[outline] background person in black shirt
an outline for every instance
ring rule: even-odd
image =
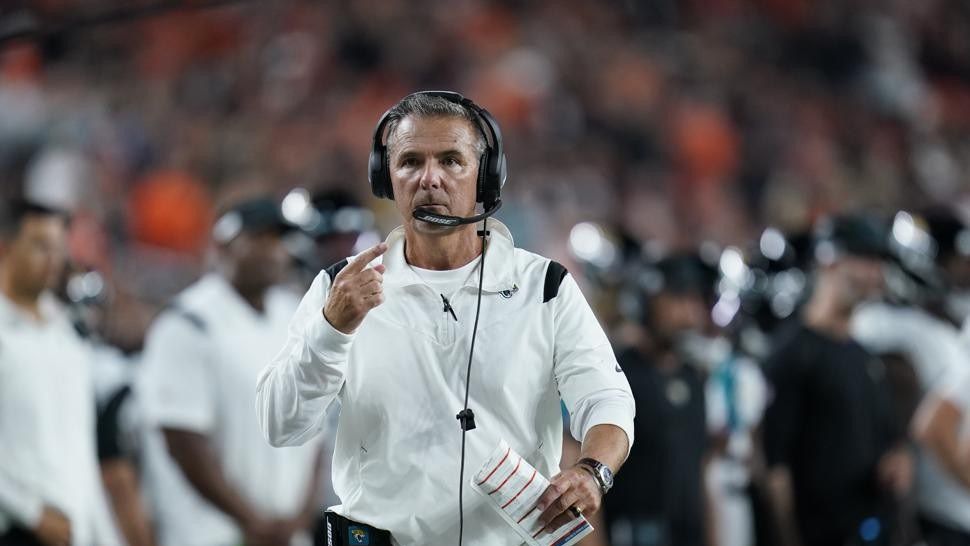
[[[704,485],[704,470],[709,452],[705,407],[705,376],[700,370],[687,364],[676,349],[686,333],[705,329],[710,319],[705,294],[714,285],[711,275],[696,255],[683,254],[668,257],[647,268],[644,276],[652,279],[644,289],[643,320],[646,334],[638,345],[619,352],[618,359],[630,382],[638,407],[635,433],[639,441],[635,443],[629,456],[629,472],[622,481],[618,481],[604,501],[612,546],[695,546],[714,544],[714,533],[709,524],[709,506]]]
[[[815,288],[798,321],[781,330],[774,350],[766,363],[766,373],[774,391],[773,401],[767,410],[764,423],[765,453],[770,470],[769,481],[783,543],[810,546],[843,546],[853,544],[888,544],[894,501],[909,489],[912,479],[912,456],[901,446],[902,429],[896,421],[884,364],[849,338],[849,318],[858,304],[879,297],[883,288],[883,268],[887,239],[876,220],[860,215],[831,218],[823,222],[817,232]]]

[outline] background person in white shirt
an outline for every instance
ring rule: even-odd
[[[328,522],[369,534],[370,544],[453,544],[484,545],[520,543],[515,533],[479,496],[464,485],[502,438],[545,476],[557,472],[562,443],[560,398],[570,412],[572,434],[582,442],[582,464],[556,474],[538,505],[548,529],[555,529],[577,512],[595,513],[600,507],[609,471],[618,471],[633,442],[634,399],[608,341],[572,277],[560,265],[515,247],[507,228],[495,219],[487,221],[488,239],[485,249],[475,224],[450,225],[447,216],[471,218],[479,201],[487,211],[494,211],[505,176],[505,159],[497,126],[487,113],[455,93],[424,92],[407,96],[384,115],[375,132],[370,178],[375,195],[393,198],[404,223],[382,243],[318,275],[291,324],[289,340],[260,378],[257,407],[264,433],[274,445],[298,444],[317,435],[331,403],[339,398],[341,410],[334,461],[334,484],[343,504],[333,509],[342,519],[328,517]],[[462,435],[454,414],[462,408],[466,391],[479,426],[467,434],[466,472],[461,476]],[[465,382],[478,301],[482,305],[469,385]],[[459,477],[462,481],[463,524],[459,519]]]
[[[945,376],[930,393],[921,405],[914,422],[914,433],[923,449],[924,456],[951,480],[938,480],[936,491],[937,501],[933,506],[923,506],[922,526],[925,540],[931,546],[953,546],[970,544],[970,366],[956,366],[950,368]]]
[[[273,449],[263,441],[253,410],[255,394],[252,388],[262,367],[285,339],[287,324],[299,301],[294,293],[275,287],[284,277],[289,260],[280,238],[287,227],[275,202],[268,199],[254,199],[239,203],[221,217],[213,229],[219,255],[217,268],[181,293],[150,329],[143,358],[144,373],[138,385],[149,418],[160,428],[174,465],[158,447],[162,440],[157,437],[148,444],[149,485],[158,517],[159,543],[165,546],[287,545],[295,538],[305,544],[316,520],[319,497],[319,445],[313,444],[297,448]]]
[[[11,204],[0,220],[0,546],[46,545],[51,546],[114,546],[122,544],[108,508],[98,466],[95,442],[95,402],[91,371],[91,355],[49,292],[66,262],[67,219],[64,214],[20,200]]]

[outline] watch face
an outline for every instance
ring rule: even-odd
[[[603,484],[608,491],[613,485],[614,478],[610,469],[604,465],[600,467],[599,472],[600,477]]]

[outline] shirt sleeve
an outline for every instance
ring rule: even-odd
[[[324,317],[322,311],[329,291],[330,279],[326,272],[320,272],[301,302],[290,324],[287,342],[260,375],[257,381],[256,409],[260,426],[264,436],[274,446],[301,445],[318,434],[324,427],[327,408],[337,397],[344,383],[349,355],[354,337],[336,330]]]
[[[209,354],[210,346],[206,337],[203,324],[177,311],[170,310],[163,313],[149,331],[143,358],[144,376],[141,384],[146,413],[149,420],[158,426],[208,434],[216,424],[215,391],[216,387]]]
[[[570,431],[573,437],[581,442],[592,427],[602,424],[610,424],[620,427],[627,435],[629,448],[633,448],[634,432],[635,403],[627,378],[619,366],[610,342],[572,276],[565,275],[558,296],[551,301],[554,306],[554,348],[555,376],[561,397],[570,414]]]
[[[937,395],[941,398],[949,401],[966,412],[970,412],[970,372],[965,365],[952,366],[937,389]]]

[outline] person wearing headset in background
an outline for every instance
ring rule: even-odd
[[[558,263],[514,247],[510,232],[501,222],[486,219],[500,207],[500,194],[507,172],[500,131],[489,113],[455,92],[418,92],[404,98],[383,115],[375,130],[369,177],[374,195],[394,199],[404,223],[383,242],[320,273],[304,298],[292,322],[288,341],[258,381],[257,410],[263,433],[273,445],[298,445],[316,436],[332,401],[342,404],[332,478],[342,503],[327,514],[333,544],[353,544],[347,532],[374,545],[462,544],[485,545],[521,543],[521,539],[482,498],[464,488],[464,466],[476,470],[503,438],[544,476],[558,469],[562,440],[560,398],[569,410],[572,434],[583,443],[580,463],[556,475],[537,504],[546,531],[554,530],[580,512],[596,512],[633,442],[634,399],[607,339],[573,278]],[[485,211],[474,217],[477,202]]]

